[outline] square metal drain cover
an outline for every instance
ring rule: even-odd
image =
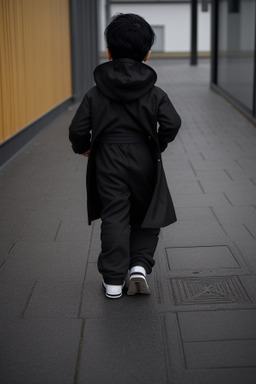
[[[211,277],[189,278],[183,278],[171,279],[171,284],[174,296],[175,303],[176,305],[209,304],[241,303],[251,302],[251,301],[237,276],[230,276],[224,277]]]

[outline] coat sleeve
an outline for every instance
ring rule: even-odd
[[[161,153],[165,150],[169,142],[173,141],[178,132],[181,125],[181,119],[167,95],[165,92],[164,95],[159,105],[158,112],[158,118],[157,118],[159,125],[158,133],[158,137]]]
[[[91,141],[91,111],[89,98],[86,94],[80,105],[73,119],[69,128],[69,140],[71,141],[74,152],[81,154],[85,152],[90,149]]]

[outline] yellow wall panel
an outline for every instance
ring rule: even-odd
[[[61,102],[71,96],[71,66],[70,43],[69,10],[69,0],[0,0],[0,125],[0,143]]]

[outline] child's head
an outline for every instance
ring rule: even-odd
[[[107,43],[107,46],[113,59],[128,58],[142,62],[150,50],[154,42],[155,34],[151,26],[140,16],[133,14],[119,14],[115,16],[105,30],[105,35]]]

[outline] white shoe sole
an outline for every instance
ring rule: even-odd
[[[150,294],[150,290],[145,277],[140,274],[133,274],[130,278],[127,293],[127,295],[131,295],[142,294],[148,295]]]

